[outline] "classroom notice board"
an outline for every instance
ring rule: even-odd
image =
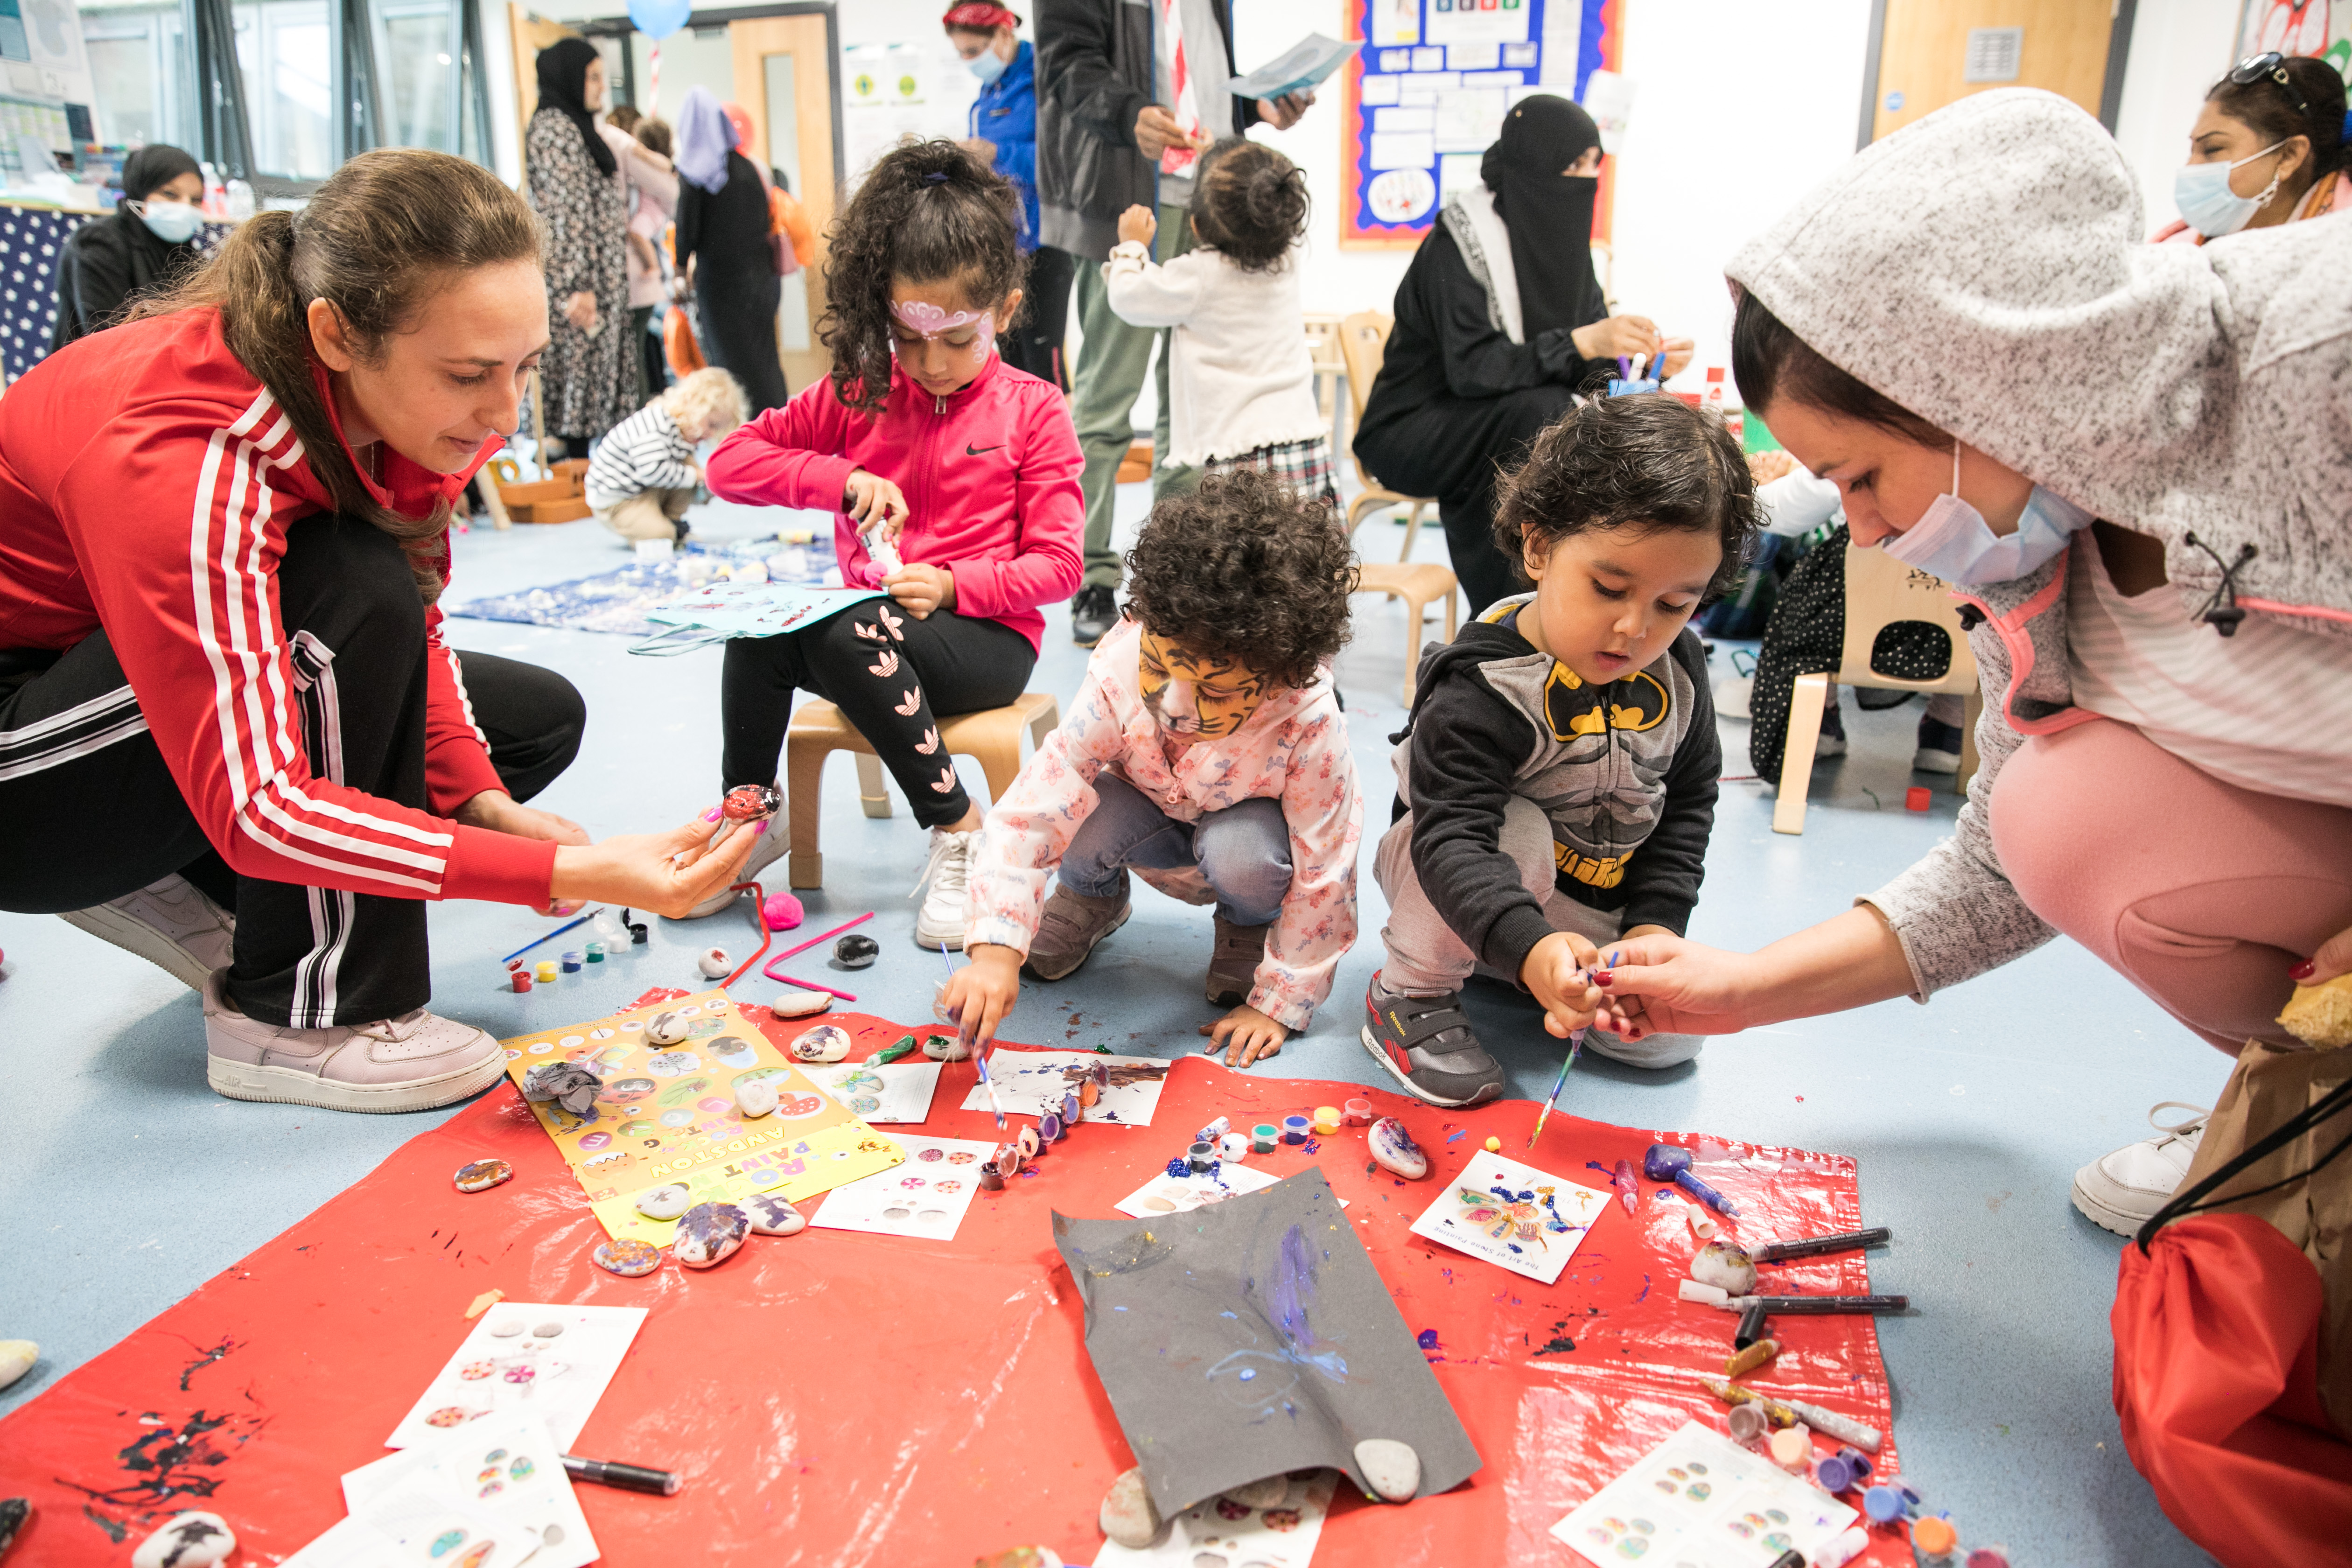
[[[1347,9],[1348,37],[1366,46],[1344,68],[1342,248],[1413,248],[1427,235],[1444,202],[1456,189],[1478,184],[1480,162],[1512,103],[1539,91],[1581,100],[1593,69],[1618,68],[1621,0],[1351,0]],[[1607,237],[1612,175],[1605,161],[1595,216],[1595,238]]]

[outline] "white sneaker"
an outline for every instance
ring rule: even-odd
[[[104,904],[58,915],[68,923],[157,964],[195,990],[203,990],[210,973],[231,963],[234,916],[175,872],[147,887]]]
[[[299,1104],[343,1111],[395,1112],[438,1108],[470,1097],[498,1081],[508,1064],[504,1048],[486,1032],[419,1009],[398,1018],[355,1026],[297,1029],[268,1025],[242,1013],[225,994],[223,970],[208,976],[203,988],[209,1083],[215,1092],[231,1099]]]
[[[690,909],[685,919],[698,919],[720,912],[731,907],[740,895],[731,889],[738,884],[760,879],[766,868],[782,857],[787,847],[788,835],[784,819],[781,813],[768,820],[766,832],[759,836],[745,863],[727,888],[723,888]]]
[[[2151,1109],[2147,1118],[2160,1135],[2127,1145],[2080,1168],[2071,1188],[2074,1205],[2095,1223],[2116,1234],[2132,1237],[2175,1194],[2197,1152],[2210,1110],[2183,1102],[2166,1101]],[[2169,1124],[2157,1121],[2158,1113],[2169,1108],[2192,1113],[2188,1120]]]
[[[911,897],[920,896],[923,900],[915,923],[918,943],[932,950],[943,945],[961,952],[964,944],[970,862],[980,835],[977,829],[962,832],[933,828],[930,840],[930,854],[923,875]]]

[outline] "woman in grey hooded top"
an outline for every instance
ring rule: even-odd
[[[2147,245],[2139,194],[2113,141],[2086,113],[2050,93],[2010,89],[1969,98],[1869,148],[1735,258],[1734,369],[1746,401],[1808,468],[1840,485],[1856,547],[1877,546],[1955,585],[1986,693],[1977,773],[1951,838],[1845,913],[1747,955],[1661,936],[1633,942],[1612,985],[1619,1024],[1642,1031],[1712,1035],[1943,989],[2006,963],[2061,933],[2074,937],[2210,1043],[2233,1053],[2248,1038],[2294,1046],[2274,1019],[2294,985],[2352,971],[2352,222],[2308,222],[2190,247]],[[2193,1155],[2201,1119],[2084,1166],[2074,1196],[2089,1218],[2128,1234],[2163,1204]]]

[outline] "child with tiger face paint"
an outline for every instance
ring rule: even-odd
[[[1326,668],[1345,639],[1354,573],[1347,534],[1321,502],[1300,500],[1281,481],[1253,470],[1209,477],[1194,493],[1160,503],[1129,554],[1128,616],[1100,641],[1070,711],[988,816],[969,887],[968,964],[942,997],[985,1040],[1017,998],[1021,969],[1048,982],[1068,975],[1129,916],[1129,871],[1182,900],[1217,906],[1205,996],[1229,1012],[1201,1027],[1234,1067],[1273,1055],[1328,994],[1336,963],[1356,936],[1355,868],[1363,812],[1345,727]]]

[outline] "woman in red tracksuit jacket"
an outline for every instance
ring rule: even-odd
[[[827,265],[831,378],[741,428],[713,453],[706,470],[713,493],[734,501],[834,510],[844,583],[889,592],[802,630],[728,643],[723,679],[724,785],[765,784],[773,780],[795,689],[829,697],[874,747],[932,837],[915,933],[922,945],[962,947],[967,867],[982,818],[941,749],[936,718],[1002,706],[1019,698],[1035,664],[1045,620],[1038,606],[1067,599],[1080,583],[1083,459],[1059,389],[1002,363],[993,340],[1016,319],[1022,298],[1015,189],[950,142],[900,147],[877,163],[837,224]],[[752,849],[747,877],[783,850],[772,835]],[[700,915],[726,907],[724,892],[695,910]]]
[[[710,826],[592,845],[576,824],[520,805],[571,761],[583,722],[580,698],[560,676],[444,646],[436,598],[447,572],[449,501],[515,426],[518,396],[549,338],[536,222],[520,199],[476,165],[438,153],[387,149],[346,163],[299,214],[260,214],[180,294],[51,355],[0,399],[0,910],[54,912],[151,959],[204,991],[210,1084],[226,1096],[375,1112],[442,1105],[488,1086],[504,1071],[504,1052],[483,1031],[431,1016],[424,900],[463,897],[537,906],[591,898],[679,913],[727,879],[747,847],[696,855]]]

